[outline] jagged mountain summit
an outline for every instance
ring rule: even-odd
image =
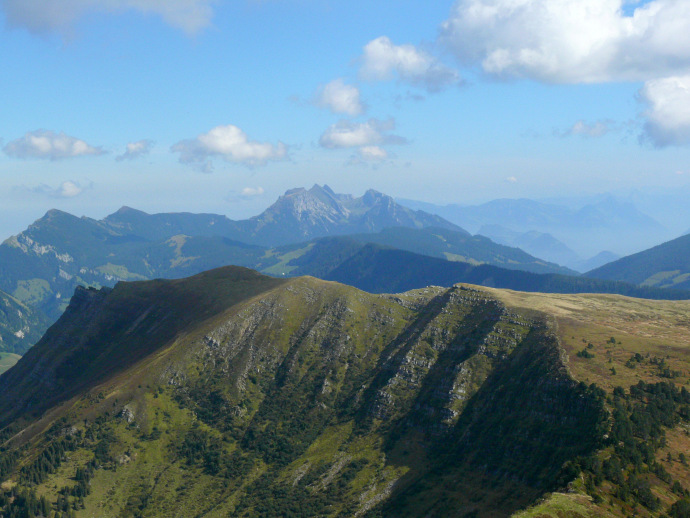
[[[79,516],[334,516],[508,516],[537,502],[542,516],[558,516],[565,508],[575,517],[602,515],[622,516],[634,507],[667,511],[677,499],[670,487],[690,480],[690,471],[679,463],[672,476],[649,459],[678,455],[686,443],[677,433],[690,397],[664,381],[664,371],[679,372],[677,383],[687,382],[688,348],[669,349],[669,344],[690,343],[686,322],[688,303],[639,303],[622,297],[525,294],[460,285],[449,288],[431,287],[396,295],[373,295],[339,284],[310,278],[274,279],[240,267],[225,267],[186,279],[120,283],[113,289],[79,289],[63,316],[23,359],[0,378],[0,483],[0,509],[8,515],[32,504],[45,511],[71,509]],[[656,394],[669,394],[665,424],[653,424],[654,437],[668,429],[669,442],[638,439],[641,413],[657,404]],[[663,365],[639,355],[635,369],[623,365],[640,346],[655,354],[667,350]],[[667,324],[665,335],[649,335],[662,317]],[[621,409],[608,413],[612,388]],[[644,461],[632,454],[643,446],[652,452]],[[647,487],[626,495],[620,487]],[[635,327],[628,325],[631,310],[636,314]],[[598,386],[578,382],[593,379]]]
[[[289,190],[261,214],[247,220],[233,221],[224,216],[208,214],[161,214],[151,215],[126,207],[105,218],[102,224],[111,230],[152,240],[159,240],[177,235],[200,236],[220,236],[245,243],[270,247],[306,241],[318,237],[359,233],[374,233],[388,227],[409,227],[413,228],[436,227],[465,232],[462,229],[438,216],[410,209],[396,203],[390,196],[371,190],[360,197],[335,193],[327,186],[314,185],[311,189],[297,188]]]
[[[58,210],[51,210],[21,233],[6,240],[0,247],[0,288],[43,310],[52,318],[56,318],[64,309],[76,285],[111,285],[117,280],[132,280],[174,276],[173,270],[185,266],[185,258],[180,256],[180,249],[191,237],[196,238],[194,260],[201,258],[201,263],[195,271],[182,271],[182,276],[225,264],[236,264],[255,267],[263,252],[257,245],[268,247],[301,242],[320,236],[377,232],[389,226],[406,226],[417,228],[433,226],[465,232],[439,217],[401,207],[388,196],[370,190],[360,198],[335,194],[330,188],[316,185],[309,190],[295,189],[289,191],[259,216],[247,220],[233,221],[222,215],[178,213],[152,215],[126,206],[101,221],[86,217],[80,218]],[[203,261],[210,256],[215,257],[208,264]]]
[[[317,237],[361,233],[375,233],[389,227],[406,227],[415,228],[436,227],[463,232],[465,231],[440,217],[420,211],[414,211],[396,203],[393,198],[370,189],[363,196],[356,198],[350,195],[337,194],[327,186],[314,185],[311,189],[297,188],[288,191],[260,215],[240,223],[242,230],[249,238],[243,241],[269,246],[273,246],[309,240]]]

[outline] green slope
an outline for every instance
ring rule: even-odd
[[[183,277],[225,264],[255,265],[264,254],[264,249],[233,241],[225,237],[203,235],[206,231],[201,224],[195,224],[199,218],[206,222],[206,215],[177,215],[178,225],[169,227],[163,222],[164,230],[157,227],[140,229],[133,224],[134,230],[123,223],[102,222],[86,218],[79,218],[63,212],[52,210],[22,233],[5,241],[0,247],[0,287],[24,303],[42,310],[52,319],[56,319],[66,307],[70,297],[77,286],[112,286],[120,280],[140,280],[161,277]],[[200,235],[193,237],[174,234],[170,236],[171,228],[192,230],[199,229]],[[150,241],[147,232],[159,232],[158,240]],[[145,236],[129,233],[136,230]],[[154,216],[144,215],[155,220]]]
[[[639,286],[623,282],[550,274],[542,274],[506,269],[488,265],[474,266],[468,263],[452,262],[399,250],[383,248],[375,245],[366,245],[324,273],[319,261],[307,262],[309,256],[305,255],[303,260],[306,264],[296,272],[304,274],[309,273],[310,264],[317,264],[319,276],[325,279],[345,283],[373,293],[385,293],[398,292],[430,285],[449,286],[460,282],[532,292],[555,293],[611,293],[643,298],[665,300],[681,300],[690,299],[690,291],[670,290]],[[308,253],[318,256],[316,248]],[[328,254],[330,247],[323,252]]]
[[[615,280],[620,280],[646,286],[684,290],[690,289],[690,234],[684,236],[649,249],[617,260],[586,273],[587,277]]]
[[[49,507],[76,506],[77,516],[257,516],[261,515],[368,516],[505,516],[536,501],[546,491],[564,487],[580,468],[585,481],[594,473],[578,459],[597,457],[610,420],[603,411],[601,391],[572,381],[560,346],[565,337],[609,335],[612,330],[592,331],[599,320],[614,326],[634,309],[639,326],[651,310],[654,323],[666,317],[678,343],[688,340],[661,303],[625,302],[632,307],[618,314],[617,299],[602,299],[602,308],[588,307],[597,299],[489,292],[460,287],[427,289],[398,296],[374,296],[343,286],[310,279],[280,281],[230,267],[185,280],[124,284],[110,292],[81,291],[61,320],[16,369],[1,378],[0,407],[8,424],[3,437],[15,436],[0,461],[3,476],[35,488]],[[672,498],[652,512],[633,494],[629,503],[653,517],[675,504]],[[102,365],[111,357],[110,368],[88,369],[79,362],[83,355]],[[41,364],[53,364],[67,376],[46,376]],[[564,509],[562,499],[547,499],[541,508]],[[17,386],[16,371],[33,382]],[[76,330],[88,338],[73,346]],[[548,314],[554,308],[567,308],[567,319],[560,313]],[[621,511],[630,504],[611,497]]]
[[[467,262],[475,264],[489,264],[509,269],[527,271],[535,273],[556,273],[570,275],[578,275],[573,270],[536,258],[518,248],[501,245],[481,235],[472,236],[468,233],[433,227],[421,229],[397,227],[387,229],[375,234],[360,234],[349,237],[363,243],[372,243],[408,251],[423,255],[441,258],[451,261]]]
[[[285,281],[262,276],[251,270],[235,267],[224,270],[215,270],[197,275],[190,280],[157,280],[144,282],[120,283],[113,289],[78,288],[69,307],[57,325],[53,326],[13,370],[0,378],[0,422],[7,422],[29,408],[35,414],[77,393],[88,390],[95,384],[126,369],[154,352],[196,323],[212,317],[238,302],[279,285]]]
[[[675,336],[646,338],[652,341],[690,343],[687,330],[673,324],[687,309],[687,303],[639,302],[620,298],[531,295],[461,286],[423,289],[398,295],[372,295],[344,285],[307,278],[279,280],[230,266],[183,280],[121,283],[113,290],[80,290],[61,319],[15,368],[0,377],[0,439],[0,480],[12,480],[19,498],[2,500],[11,490],[3,486],[0,504],[6,514],[33,502],[54,512],[66,510],[82,516],[507,516],[570,484],[572,492],[583,495],[576,477],[590,477],[589,463],[608,445],[605,435],[611,422],[604,391],[572,379],[572,372],[593,373],[604,354],[598,335],[619,334],[617,321],[634,313],[642,326],[650,312],[656,325],[664,317]],[[574,343],[585,337],[595,342],[595,360],[567,359],[566,328]],[[677,500],[677,496],[649,515],[658,516]],[[641,506],[639,496],[629,495],[630,505]]]
[[[13,353],[0,352],[0,375],[6,371],[17,363],[21,356]]]

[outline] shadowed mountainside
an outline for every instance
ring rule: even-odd
[[[101,516],[117,516],[127,509],[141,475],[173,487],[194,473],[202,477],[191,485],[191,494],[153,489],[143,508],[154,515],[179,516],[231,513],[238,516],[273,515],[290,510],[304,516],[374,513],[382,501],[396,502],[405,487],[417,488],[441,461],[455,478],[469,471],[502,487],[507,472],[517,478],[509,485],[524,496],[508,502],[489,494],[471,501],[460,495],[476,485],[467,477],[451,492],[458,511],[512,512],[551,488],[564,460],[592,451],[600,439],[596,424],[602,419],[600,402],[567,376],[549,328],[539,315],[514,313],[495,298],[470,288],[428,289],[397,296],[378,296],[311,278],[276,280],[232,266],[183,280],[121,283],[112,290],[79,290],[65,313],[41,341],[12,369],[0,378],[0,422],[5,424],[4,437],[16,436],[10,444],[30,444],[34,455],[20,453],[8,473],[46,488],[55,478],[30,459],[68,436],[76,452],[60,464],[87,471],[89,458],[96,458],[101,469],[92,472],[90,495],[83,499],[86,510],[98,508]],[[493,457],[495,465],[478,466],[459,449],[454,453],[436,451],[451,435],[465,436],[502,408],[489,387],[518,373],[533,389],[512,394],[512,403],[524,407],[534,425],[555,436],[551,461],[528,474]],[[485,458],[499,445],[478,441],[474,447]],[[106,508],[97,493],[115,480]],[[499,441],[506,446],[522,434],[519,426]],[[122,468],[110,462],[125,451],[129,460]],[[527,442],[538,453],[541,439],[537,434]],[[107,455],[96,452],[104,437],[108,437]],[[482,416],[474,409],[466,419],[465,409],[488,405]],[[440,513],[444,505],[428,501],[424,504]],[[55,434],[55,427],[72,429],[69,436]],[[152,447],[162,456],[157,462],[148,456]],[[405,506],[407,515],[416,515],[418,506]],[[191,496],[199,490],[208,495],[203,501]],[[569,441],[573,432],[580,436],[577,445]],[[525,368],[539,358],[539,369]]]
[[[278,281],[238,267],[226,267],[182,280],[121,283],[111,290],[80,290],[65,313],[34,349],[0,379],[0,437],[5,447],[0,459],[0,480],[12,479],[23,499],[2,499],[3,513],[35,500],[47,509],[76,508],[77,515],[216,516],[508,516],[555,490],[571,488],[539,503],[544,516],[560,516],[565,502],[590,510],[578,518],[607,512],[619,517],[635,508],[647,517],[669,509],[681,496],[670,489],[674,480],[684,485],[690,474],[669,464],[673,476],[654,457],[683,451],[674,427],[687,422],[682,404],[690,405],[690,396],[664,381],[667,370],[678,385],[688,381],[687,302],[655,302],[613,296],[530,294],[464,286],[426,288],[397,295],[372,295],[344,285],[305,277]],[[630,360],[631,350],[666,351],[665,366],[653,357]],[[670,394],[668,411],[655,415],[658,394]],[[630,456],[644,446],[652,456]],[[595,377],[598,386],[579,382]],[[618,467],[604,464],[614,457]],[[637,434],[647,428],[649,439]]]
[[[672,290],[640,286],[623,282],[553,274],[539,274],[501,268],[490,265],[473,265],[466,263],[445,261],[441,259],[414,254],[406,251],[385,248],[374,245],[366,245],[353,253],[327,271],[319,270],[316,274],[321,278],[349,284],[373,293],[397,292],[432,285],[449,286],[461,282],[491,287],[504,288],[530,292],[557,293],[610,293],[650,299],[671,300],[690,300],[690,291]],[[319,259],[320,254],[330,256],[334,248],[325,241],[323,250],[315,247],[310,253],[316,257],[313,263],[309,261],[311,255],[305,255],[303,260],[307,266],[296,270],[294,274],[308,274],[310,264],[323,264]]]
[[[683,290],[690,289],[690,235],[685,235],[678,238],[641,252],[622,258],[590,271],[584,275],[593,278],[624,281],[645,286]]]

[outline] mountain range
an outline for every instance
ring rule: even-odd
[[[690,504],[690,471],[684,456],[690,446],[685,430],[690,424],[690,326],[690,286],[685,284],[688,235],[582,275],[426,214],[402,208],[385,195],[369,191],[360,199],[317,187],[291,190],[255,219],[235,221],[213,214],[149,214],[126,207],[99,221],[54,210],[0,246],[0,289],[0,324],[0,516],[205,517],[237,516],[488,517],[680,516]],[[555,249],[559,242],[544,232],[522,234],[494,226],[495,234]]]
[[[376,233],[388,227],[398,226],[414,228],[435,227],[459,231],[463,230],[438,216],[410,209],[398,204],[390,197],[370,189],[361,197],[335,193],[327,186],[314,185],[311,189],[298,188],[289,190],[261,214],[246,220],[234,221],[224,216],[205,214],[161,214],[151,215],[126,207],[107,217],[101,223],[104,228],[119,234],[137,236],[152,242],[177,235],[200,236],[218,236],[249,244],[271,247],[306,241],[318,237],[359,233]]]
[[[373,295],[348,286],[307,277],[276,279],[239,267],[225,267],[184,279],[123,282],[111,289],[79,288],[61,318],[13,369],[0,376],[0,483],[0,510],[4,515],[149,516],[366,516],[573,516],[676,515],[690,481],[690,469],[682,463],[690,397],[683,387],[688,377],[690,334],[687,324],[688,302],[639,301],[611,295],[560,295],[530,294],[461,285],[426,288],[396,295]]]
[[[411,200],[398,199],[402,205],[436,214],[472,232],[485,232],[492,227],[499,227],[503,233],[510,232],[519,235],[535,232],[549,235],[553,240],[551,247],[546,249],[549,260],[559,257],[566,259],[561,263],[576,270],[584,261],[606,250],[621,256],[653,246],[667,238],[670,232],[656,220],[641,211],[629,200],[609,195],[576,206],[555,202],[548,202],[526,199],[499,199],[477,205],[462,206],[455,204],[443,206]],[[577,253],[577,258],[561,255],[566,251],[564,247]],[[540,243],[543,250],[547,243]],[[488,231],[496,237],[496,232]]]
[[[0,244],[0,288],[34,313],[23,311],[27,321],[8,325],[12,333],[5,333],[6,352],[24,353],[65,309],[76,286],[113,286],[117,281],[157,278],[180,278],[228,264],[250,267],[274,276],[310,275],[335,280],[375,292],[395,292],[434,284],[448,286],[460,282],[532,291],[617,293],[648,298],[688,298],[685,291],[669,293],[652,285],[642,288],[608,280],[636,281],[625,278],[605,278],[607,282],[572,277],[576,272],[530,255],[519,248],[498,244],[480,235],[473,235],[435,216],[401,207],[389,197],[369,190],[360,198],[334,193],[328,186],[308,189],[291,189],[261,215],[244,221],[233,221],[221,215],[176,213],[151,215],[125,207],[100,221],[52,210],[21,233]],[[549,236],[542,235],[535,240],[549,242]],[[331,236],[300,240],[324,234]],[[274,243],[270,248],[259,243]]]
[[[280,266],[308,248],[308,244],[294,245],[323,235],[340,235],[356,232],[353,239],[364,243],[369,235],[373,241],[449,259],[501,265],[538,272],[570,273],[567,269],[530,256],[520,250],[496,244],[481,236],[474,236],[436,216],[410,210],[395,203],[390,197],[371,191],[359,198],[335,194],[327,187],[314,186],[311,190],[295,189],[289,191],[263,213],[249,220],[233,221],[224,216],[208,214],[149,214],[126,207],[100,221],[85,217],[80,218],[53,209],[22,233],[6,240],[0,247],[0,287],[23,303],[43,312],[51,319],[56,319],[64,309],[77,285],[111,286],[120,280],[140,280],[158,277],[182,277],[227,264],[248,266],[274,274],[290,274]]]
[[[450,262],[437,258],[420,255],[403,250],[386,248],[371,244],[352,250],[337,237],[319,242],[303,259],[294,261],[300,267],[292,273],[298,275],[313,274],[320,278],[345,283],[373,293],[385,293],[398,292],[432,285],[448,287],[460,282],[484,286],[532,292],[555,293],[596,293],[619,294],[640,298],[664,300],[690,300],[690,290],[669,290],[662,288],[638,285],[621,281],[597,279],[584,276],[569,276],[558,274],[539,274],[517,270],[511,270],[486,264],[474,265],[464,262]],[[328,257],[337,256],[336,262],[329,262]]]
[[[433,227],[464,232],[459,228],[436,216],[410,210],[396,204],[390,197],[371,191],[359,198],[335,194],[327,187],[314,186],[311,190],[292,189],[259,216],[244,221],[233,221],[221,215],[180,213],[151,215],[126,207],[100,221],[85,217],[80,218],[53,209],[19,235],[11,237],[0,246],[0,288],[16,296],[22,301],[39,308],[54,320],[63,311],[75,287],[81,284],[97,286],[114,284],[117,280],[130,280],[187,275],[225,264],[236,264],[256,267],[266,248],[305,241],[319,236],[380,231],[388,226]],[[181,257],[180,250],[186,248],[188,255]]]

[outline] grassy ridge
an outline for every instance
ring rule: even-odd
[[[117,289],[80,303],[93,306],[93,318],[81,319],[69,310],[55,329],[54,340],[34,349],[45,354],[72,342],[57,343],[60,328],[92,336],[88,347],[122,363],[102,378],[76,361],[83,351],[49,356],[55,364],[69,366],[69,385],[47,379],[62,392],[60,403],[33,417],[28,412],[0,432],[7,449],[0,456],[3,477],[33,488],[55,510],[67,504],[78,516],[421,516],[506,516],[538,502],[531,515],[564,513],[661,516],[682,497],[643,462],[636,477],[647,480],[661,507],[652,511],[640,502],[644,495],[635,488],[624,501],[611,479],[595,484],[596,459],[612,455],[607,439],[614,388],[621,384],[628,398],[640,375],[650,383],[667,380],[666,372],[682,371],[672,383],[687,384],[688,303],[645,301],[613,296],[533,294],[464,286],[426,288],[398,295],[371,295],[343,285],[305,278],[280,281],[231,267],[186,280],[123,284]],[[684,487],[684,468],[679,455],[686,443],[681,429],[672,428],[656,457],[672,453],[667,472]],[[625,367],[635,349],[666,352],[666,367],[645,353],[635,367]],[[27,373],[39,385],[33,396],[44,398],[46,390],[36,371]],[[0,406],[18,400],[19,393],[0,391]],[[620,363],[631,375],[614,374]],[[67,455],[54,455],[60,447],[70,449]],[[547,493],[568,487],[572,493]],[[88,486],[79,484],[88,472]],[[585,348],[591,356],[576,356]],[[160,319],[168,311],[174,318]]]

